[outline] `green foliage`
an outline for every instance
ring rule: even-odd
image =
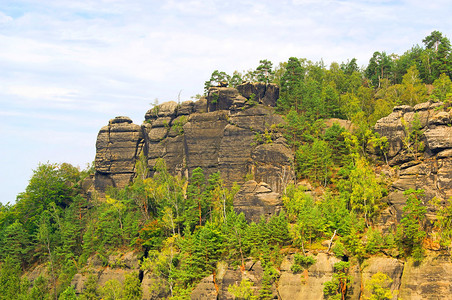
[[[443,73],[432,83],[434,88],[432,92],[431,99],[435,101],[448,101],[450,102],[452,98],[452,82],[450,78],[450,77]]]
[[[423,259],[423,250],[422,246],[426,233],[423,227],[426,216],[426,207],[422,203],[421,199],[424,195],[423,190],[408,190],[403,193],[409,197],[403,210],[403,215],[400,223],[402,230],[399,239],[401,246],[409,256],[411,254],[417,263]]]
[[[87,281],[85,283],[85,288],[80,298],[83,300],[94,300],[98,299],[97,283],[97,279],[95,275],[91,274],[87,277]]]
[[[188,121],[188,117],[186,116],[181,116],[177,118],[172,122],[172,126],[171,127],[174,132],[176,132],[177,135],[182,135],[184,132],[183,127]]]
[[[204,83],[204,92],[206,96],[210,87],[216,86],[224,82],[228,83],[228,82],[231,78],[229,75],[224,72],[221,72],[217,70],[215,70],[211,75],[210,79]]]
[[[99,290],[99,294],[101,295],[102,299],[108,300],[112,300],[123,299],[123,291],[121,283],[115,279],[109,279]]]
[[[345,295],[346,295],[348,286],[351,284],[352,278],[351,276],[347,275],[350,264],[349,262],[340,261],[334,265],[334,271],[332,280],[324,283],[323,293],[326,299],[344,299]]]
[[[19,263],[24,264],[26,260],[30,257],[30,247],[31,241],[29,236],[21,223],[17,220],[3,230],[2,234],[1,245],[1,255],[3,262],[8,258],[12,261]]]
[[[302,254],[296,253],[294,256],[294,262],[292,266],[291,267],[291,271],[295,273],[308,268],[316,262],[316,260],[314,257],[310,256],[306,256]]]
[[[4,261],[0,267],[0,299],[4,300],[17,299],[27,299],[27,293],[29,285],[28,281],[20,278],[21,272],[21,268],[19,264],[15,261],[7,257]]]
[[[437,211],[437,219],[434,225],[439,229],[440,235],[440,242],[443,247],[449,247],[452,241],[452,197],[446,202],[444,206],[439,199],[435,198],[432,201],[435,206],[438,210]]]
[[[345,199],[349,199],[348,203],[350,210],[360,215],[363,215],[367,224],[369,224],[374,217],[378,210],[379,199],[383,196],[384,190],[382,183],[376,176],[367,161],[363,158],[359,158],[355,163],[355,166],[350,171],[347,178],[338,183],[341,196]]]
[[[252,287],[254,283],[250,281],[245,279],[242,279],[239,286],[235,285],[232,285],[228,286],[228,292],[234,296],[235,297],[234,299],[252,300],[257,299],[259,299],[254,294]]]
[[[270,83],[272,81],[274,73],[273,69],[273,65],[271,61],[264,59],[266,60],[261,60],[259,61],[259,65],[256,69],[255,75],[258,82]]]
[[[323,235],[325,228],[325,221],[322,215],[322,211],[318,204],[314,203],[313,199],[310,195],[306,194],[302,187],[297,187],[289,186],[286,193],[282,199],[287,210],[288,218],[291,222],[296,222],[292,227],[291,235],[294,244],[303,246],[306,241],[310,243]]]
[[[342,258],[345,254],[345,249],[344,245],[341,241],[337,241],[334,243],[334,247],[333,245],[332,250],[334,254],[337,258]]]
[[[365,297],[366,300],[388,300],[393,299],[393,294],[389,288],[393,280],[387,275],[380,272],[376,272],[372,277],[366,284],[366,288],[370,293],[370,297]]]
[[[74,288],[71,286],[69,286],[61,293],[58,299],[61,300],[76,300],[77,298]]]
[[[333,167],[332,150],[329,146],[327,142],[319,139],[314,139],[313,144],[305,144],[300,147],[296,153],[297,171],[302,177],[307,178],[314,182],[319,182],[326,186],[331,176],[331,168]]]
[[[384,238],[380,232],[376,229],[369,228],[367,232],[367,241],[365,247],[365,252],[371,254],[375,254],[381,250],[385,246],[385,242]]]
[[[125,276],[124,286],[123,287],[123,292],[124,294],[123,299],[132,300],[138,300],[142,299],[142,290],[141,283],[138,277],[138,274],[132,273],[130,273]]]
[[[35,279],[35,280],[29,294],[31,299],[35,299],[39,300],[50,299],[48,283],[47,279],[45,278],[42,275]]]
[[[216,70],[205,84],[205,92],[214,85],[235,87],[244,81],[275,82],[281,87],[276,109],[283,114],[286,122],[279,128],[296,155],[295,165],[298,178],[308,179],[316,190],[307,192],[303,188],[287,187],[283,200],[285,213],[248,224],[243,214],[237,215],[232,208],[233,197],[238,188],[226,189],[218,172],[207,177],[202,169],[192,170],[191,179],[170,176],[163,159],[157,161],[154,170],[148,170],[146,157],[141,155],[136,164],[134,181],[123,189],[109,189],[104,199],[93,197],[88,201],[81,196],[80,186],[83,179],[94,172],[93,165],[83,172],[68,164],[40,164],[34,172],[25,191],[18,195],[16,205],[0,205],[0,299],[54,298],[73,299],[75,294],[69,283],[91,255],[97,255],[107,266],[109,256],[119,248],[138,250],[148,254],[141,269],[158,275],[156,294],[168,294],[175,298],[187,298],[193,288],[203,277],[214,273],[218,262],[222,260],[244,269],[246,257],[260,260],[264,269],[263,287],[259,292],[260,298],[269,298],[286,246],[321,248],[320,241],[331,238],[336,232],[333,251],[337,257],[352,256],[358,260],[396,246],[419,261],[423,252],[425,209],[418,193],[410,194],[396,234],[383,235],[373,227],[374,220],[385,206],[381,200],[386,194],[384,182],[376,176],[367,160],[369,146],[374,147],[379,155],[386,157],[389,148],[387,140],[374,134],[371,129],[378,119],[389,114],[395,105],[405,104],[414,105],[429,98],[443,103],[447,108],[451,99],[451,42],[436,30],[423,40],[424,47],[416,45],[401,55],[387,55],[384,51],[376,52],[362,71],[353,58],[342,64],[333,62],[328,69],[323,63],[293,57],[274,68],[269,60],[261,60],[257,69],[229,74]],[[134,275],[121,290],[128,295],[121,295],[118,282],[109,282],[107,287],[98,288],[96,278],[89,278],[83,299],[140,297],[138,278]],[[416,114],[411,121],[404,124],[406,131],[405,148],[416,156],[424,150],[420,118]],[[449,247],[451,239],[451,203],[442,203],[438,208],[436,226],[442,247]],[[349,282],[344,268],[339,268],[332,282],[324,284],[328,297],[343,297]],[[36,280],[32,285],[20,276],[25,269],[34,264],[47,264],[49,274]],[[336,124],[326,129],[327,118],[349,119],[354,125],[350,132]],[[272,143],[276,136],[273,128],[256,136],[257,143]],[[182,134],[186,116],[175,119],[171,127],[177,134]],[[247,281],[242,283],[240,297],[252,299]],[[295,271],[300,271],[305,262],[301,261],[294,264]],[[432,95],[428,93],[425,84],[433,83]],[[252,96],[247,104],[254,105]]]

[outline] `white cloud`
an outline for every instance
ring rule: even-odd
[[[74,101],[75,97],[77,97],[78,91],[59,87],[32,86],[23,85],[21,86],[9,86],[7,89],[7,93],[18,96],[34,99],[48,100],[60,102],[69,102]]]
[[[13,19],[12,17],[7,15],[0,11],[0,26],[4,25],[12,21]]]

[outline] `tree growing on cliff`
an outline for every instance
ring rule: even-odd
[[[426,216],[426,208],[422,203],[421,199],[424,195],[424,190],[415,190],[409,189],[403,193],[408,196],[405,207],[403,209],[403,216],[401,222],[400,222],[402,230],[399,240],[403,249],[408,255],[412,255],[416,262],[422,261],[423,256],[423,241],[426,235],[424,228],[424,224]]]
[[[204,95],[207,95],[208,91],[210,87],[217,86],[225,81],[227,85],[231,78],[228,74],[223,71],[221,71],[215,70],[211,75],[210,79],[205,82],[204,87]]]
[[[393,281],[386,273],[376,272],[372,277],[366,284],[366,288],[370,293],[370,297],[364,297],[364,299],[369,300],[392,300],[394,295],[390,288],[390,286]]]
[[[273,65],[271,61],[265,59],[259,61],[259,65],[256,69],[255,74],[256,72],[256,78],[258,82],[263,82],[267,84],[271,82],[273,79],[274,72],[273,69]]]

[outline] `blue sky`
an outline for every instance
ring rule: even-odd
[[[452,4],[447,0],[430,1],[326,0],[259,1],[189,0],[149,1],[117,0],[77,1],[69,0],[5,0],[0,2],[0,161],[2,169],[0,176],[0,201],[14,203],[17,194],[24,191],[32,172],[40,162],[68,162],[83,168],[94,160],[96,137],[99,129],[115,116],[124,115],[131,117],[136,124],[141,124],[147,111],[156,98],[161,102],[177,99],[179,92],[183,101],[203,91],[203,84],[215,69],[231,73],[256,68],[260,59],[268,59],[276,64],[294,56],[315,61],[322,59],[328,66],[332,61],[342,62],[355,57],[360,65],[365,65],[374,51],[402,54],[434,30],[438,30],[450,38],[452,26],[450,15]]]

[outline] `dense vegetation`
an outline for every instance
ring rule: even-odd
[[[202,169],[195,169],[189,179],[174,177],[168,173],[162,159],[157,166],[154,178],[149,178],[144,158],[137,162],[137,175],[132,184],[121,190],[109,189],[104,200],[86,199],[81,195],[81,183],[93,170],[80,171],[69,164],[42,164],[37,167],[25,191],[18,196],[15,204],[0,205],[0,299],[76,299],[75,291],[69,284],[74,276],[94,254],[106,264],[111,253],[133,249],[142,253],[141,270],[149,270],[158,276],[161,283],[152,293],[166,294],[175,299],[186,297],[198,281],[214,272],[220,259],[243,269],[247,258],[261,261],[264,271],[262,287],[257,294],[251,293],[251,283],[244,281],[238,286],[231,286],[229,291],[238,297],[268,299],[271,295],[270,285],[276,280],[283,255],[281,250],[288,247],[298,250],[292,272],[299,272],[316,261],[314,257],[304,255],[306,250],[326,250],[321,242],[336,236],[336,241],[331,251],[338,257],[360,261],[381,251],[388,253],[395,252],[423,260],[422,238],[427,234],[422,226],[426,211],[420,201],[422,191],[407,191],[408,199],[401,222],[394,231],[381,232],[374,225],[376,218],[385,205],[382,199],[387,193],[387,179],[376,175],[367,154],[370,146],[376,150],[383,162],[387,148],[386,140],[375,135],[371,129],[378,119],[390,113],[395,105],[414,105],[430,99],[434,101],[451,101],[452,52],[450,41],[435,31],[423,40],[424,47],[416,46],[399,56],[376,51],[365,68],[359,68],[354,58],[343,64],[333,63],[328,68],[322,63],[292,57],[274,69],[269,60],[262,60],[257,69],[243,74],[236,72],[231,76],[216,70],[205,84],[206,92],[210,86],[225,81],[232,87],[246,80],[277,83],[281,92],[276,109],[287,118],[284,127],[273,129],[282,131],[296,154],[297,176],[321,190],[322,197],[312,198],[302,186],[288,186],[283,197],[285,211],[267,220],[263,218],[259,223],[247,223],[243,214],[237,216],[232,207],[232,198],[239,187],[225,188],[218,172],[206,177]],[[89,278],[82,299],[140,299],[142,293],[137,274],[128,276],[123,284],[113,280],[99,287],[93,277]],[[339,297],[347,291],[349,261],[337,263],[334,279],[325,286],[325,296],[333,298]],[[449,245],[452,238],[452,204],[439,209],[438,225],[443,245]],[[323,121],[326,117],[351,120],[356,126],[352,133],[337,125],[326,128]],[[47,273],[35,280],[31,286],[23,272],[39,264],[47,266]],[[388,293],[381,284],[389,279],[377,275],[372,290],[382,294]],[[263,142],[271,142],[273,132],[269,132]],[[414,144],[416,131],[412,127],[414,139],[406,144]]]

